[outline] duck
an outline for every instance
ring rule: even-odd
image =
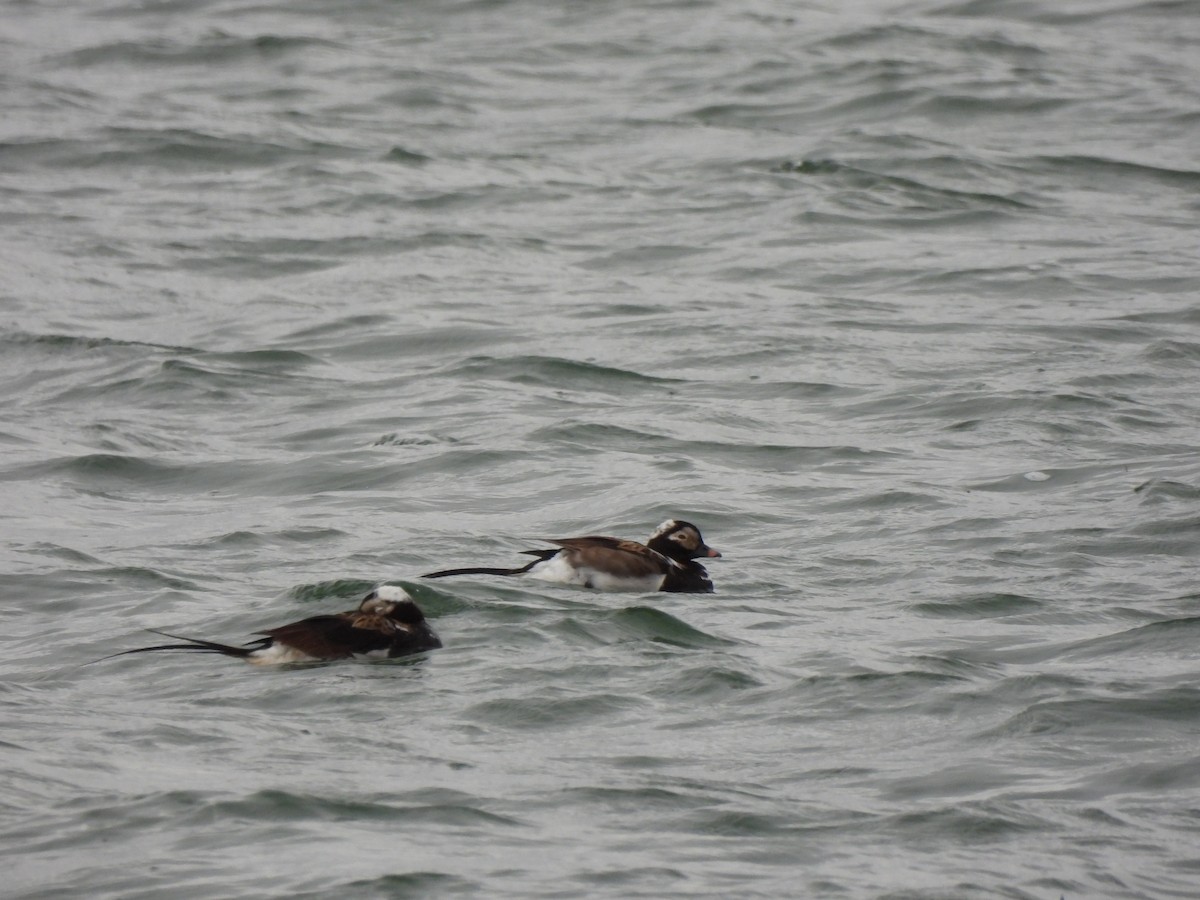
[[[356,658],[364,659],[395,658],[441,648],[443,644],[424,618],[422,611],[403,588],[392,585],[380,585],[370,592],[355,609],[335,614],[319,615],[255,633],[263,636],[238,647],[151,629],[154,633],[184,642],[137,648],[112,655],[117,656],[150,652],[182,650],[226,655],[257,665],[316,662]]]
[[[526,565],[513,568],[474,567],[449,569],[428,573],[420,577],[433,578],[466,575],[526,576],[548,582],[572,585],[603,591],[710,593],[715,590],[706,570],[696,559],[721,558],[722,554],[706,544],[697,525],[678,519],[669,519],[661,524],[644,544],[629,540],[597,535],[560,539],[544,539],[556,548],[520,551],[538,558]]]

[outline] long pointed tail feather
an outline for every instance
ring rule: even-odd
[[[423,578],[437,578],[461,575],[490,575],[513,576],[521,575],[530,571],[533,567],[557,554],[560,549],[551,549],[549,550],[538,550],[522,551],[522,553],[537,556],[538,558],[525,566],[514,568],[472,567],[443,570],[422,575]]]
[[[558,548],[549,549],[520,551],[522,554],[534,556],[538,558],[524,566],[513,568],[481,567],[469,567],[443,570],[419,576],[423,578],[437,578],[461,575],[487,575],[516,576],[524,574],[540,563],[550,559],[562,551]]]
[[[426,578],[438,578],[462,575],[489,575],[512,576],[522,574],[530,569],[536,562],[520,568],[501,568],[473,567],[450,569],[425,574],[419,577]]]
[[[121,652],[100,658],[96,662],[124,655],[170,650],[181,650],[211,653],[218,653],[244,659],[264,645],[260,640],[256,646],[238,647],[210,641],[172,634],[154,629],[147,629],[153,633],[185,642],[178,644],[166,644],[137,648]]]

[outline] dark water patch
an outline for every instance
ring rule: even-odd
[[[1113,323],[1105,322],[1080,323],[1071,325],[1059,325],[1042,322],[1017,330],[1039,343],[1046,339],[1077,347],[1083,341],[1105,344],[1127,344],[1141,347],[1159,336],[1159,330],[1148,327],[1139,327],[1126,322],[1118,321]],[[1068,380],[1064,384],[1084,388],[1119,388],[1144,387],[1157,383],[1157,378],[1153,373],[1142,370],[1132,370],[1123,372],[1107,369]]]
[[[1097,561],[1128,560],[1136,561],[1156,557],[1173,557],[1185,560],[1193,559],[1200,550],[1200,530],[1193,516],[1166,517],[1126,529],[1122,532],[1091,538],[1081,531],[1079,540],[1068,541],[1072,534],[1066,534],[1054,557],[1056,564],[1080,568],[1094,566]],[[1145,592],[1134,585],[1123,588],[1126,597],[1135,597]]]
[[[1009,786],[1019,779],[1019,775],[1006,767],[979,763],[968,763],[943,768],[931,773],[918,776],[894,779],[889,784],[885,793],[891,799],[909,801],[937,797],[961,797],[990,792]]]
[[[877,172],[839,161],[824,159],[781,164],[776,171],[834,178],[842,190],[851,192],[835,199],[842,205],[850,206],[859,217],[873,209],[907,209],[927,215],[942,212],[971,210],[977,212],[1007,210],[1026,210],[1034,208],[1032,204],[1014,197],[934,185],[909,177]],[[945,97],[925,101],[930,104],[949,102]]]
[[[673,310],[669,305],[650,302],[636,304],[622,301],[604,301],[594,300],[590,303],[575,310],[565,310],[566,314],[571,317],[586,320],[601,319],[608,323],[622,319],[641,320],[653,317],[670,316]]]
[[[36,442],[31,438],[0,430],[0,442],[9,446],[30,447]]]
[[[684,669],[674,676],[655,685],[651,691],[653,695],[668,698],[702,700],[714,702],[738,696],[744,691],[763,687],[764,683],[749,673],[728,666],[704,665]]]
[[[332,321],[326,328],[306,329],[288,336],[288,343],[315,342],[329,358],[361,364],[365,360],[377,360],[394,365],[388,371],[395,378],[413,370],[415,361],[421,360],[421,378],[432,369],[432,373],[454,378],[454,367],[463,363],[446,366],[445,359],[481,349],[492,349],[517,334],[513,329],[500,325],[484,327],[471,323],[416,329],[405,327],[396,320],[381,317],[378,321],[355,322],[350,325]],[[485,357],[472,357],[481,362]],[[469,370],[469,374],[475,375],[477,370]]]
[[[600,272],[612,270],[623,273],[630,271],[650,273],[670,268],[689,258],[703,254],[704,248],[687,245],[658,244],[641,246],[598,255],[575,263],[583,270]]]
[[[543,654],[548,647],[561,648],[563,652],[579,652],[578,647],[590,648],[606,643],[602,638],[594,638],[583,627],[573,631],[568,625],[543,626],[541,617],[535,617],[532,623],[523,621],[511,621],[488,610],[478,620],[487,623],[485,631],[471,627],[461,628],[456,636],[441,635],[451,654],[468,654],[463,658],[478,659],[481,655],[490,656],[495,653],[514,654]],[[467,603],[462,610],[479,616],[477,605]],[[427,604],[414,596],[424,611]],[[457,611],[452,604],[445,607],[452,612]],[[427,613],[429,619],[435,617]]]
[[[1002,226],[1014,216],[1001,210],[985,208],[961,208],[946,204],[942,207],[928,207],[917,202],[919,198],[862,197],[852,196],[835,198],[846,211],[840,214],[828,211],[807,211],[796,216],[797,223],[815,226],[862,226],[865,220],[878,229],[906,230],[912,228],[919,228],[925,231],[966,229]],[[875,272],[882,280],[903,282],[910,291],[926,283],[942,283],[949,279],[966,280],[960,273],[943,274],[930,279],[916,278],[894,270],[889,274],[882,271]],[[846,282],[837,278],[826,278],[821,282],[832,285]]]
[[[708,634],[661,610],[644,606],[635,606],[621,609],[611,615],[611,620],[623,631],[639,638],[674,646],[697,649],[711,647],[733,645],[734,641]]]
[[[285,446],[296,452],[325,450],[331,447],[344,447],[348,441],[347,427],[341,423],[312,428],[306,428],[299,431],[275,436],[279,446]],[[464,442],[461,438],[439,434],[420,433],[408,435],[393,431],[380,435],[376,439],[367,441],[366,446],[374,447],[421,448],[445,445],[450,446]]]
[[[1175,16],[1181,7],[1189,6],[1187,0],[1152,0],[1148,2],[1127,2],[1104,5],[1096,3],[1081,4],[1078,8],[1064,8],[1054,5],[1046,5],[1028,0],[962,0],[930,9],[931,14],[957,17],[1008,20],[1046,24],[1087,26],[1103,22],[1107,18],[1142,14]]]
[[[480,235],[437,232],[411,236],[386,236],[364,234],[324,238],[297,238],[274,236],[246,239],[209,240],[202,244],[174,243],[169,247],[182,255],[176,264],[189,270],[231,277],[243,275],[266,278],[285,274],[313,272],[336,267],[361,257],[389,257],[403,253],[439,246],[478,245],[481,239]]]
[[[1155,412],[1150,410],[1137,414],[1117,414],[1112,417],[1111,422],[1113,426],[1132,434],[1139,434],[1156,430],[1165,431],[1178,429],[1179,423],[1173,414],[1165,412]]]
[[[957,680],[994,680],[1001,671],[1001,667],[990,662],[967,658],[959,654],[944,653],[940,654],[927,653],[904,658],[905,664],[921,667],[920,671],[926,674],[937,675]]]
[[[910,607],[915,613],[941,618],[953,618],[986,619],[1028,614],[1043,609],[1046,601],[1018,594],[1004,593],[984,593],[967,596],[953,601],[933,601],[914,604]]]
[[[650,896],[645,892],[657,889],[671,891],[673,886],[690,879],[684,872],[674,868],[655,866],[634,867],[602,870],[586,870],[572,876],[572,881],[586,885],[593,885],[597,887],[627,887],[632,890],[636,888],[640,896]]]
[[[793,686],[773,693],[780,703],[794,697],[794,705],[805,712],[797,718],[791,713],[775,714],[772,718],[782,722],[829,718],[835,719],[872,712],[905,713],[911,705],[928,703],[931,690],[947,686],[961,685],[972,679],[959,673],[933,672],[912,669],[898,672],[858,672],[851,674],[815,675],[802,678]]]
[[[302,354],[287,351],[265,352],[251,354],[229,354],[224,357],[226,361],[239,360],[237,365],[219,365],[221,356],[211,355],[189,360],[175,358],[162,363],[160,377],[149,381],[148,386],[170,386],[182,382],[195,387],[202,387],[218,396],[232,396],[241,392],[252,391],[256,386],[277,384],[284,379],[291,385],[300,370],[318,362]]]
[[[309,324],[285,334],[281,342],[290,344],[307,342],[320,338],[327,338],[338,346],[344,345],[346,334],[369,334],[385,328],[393,328],[397,325],[393,316],[380,314],[343,315],[315,324]]]
[[[436,478],[445,483],[456,482],[484,473],[502,479],[506,473],[515,481],[527,476],[533,454],[524,450],[449,449],[435,455],[416,459],[404,457],[371,467],[342,460],[321,461],[319,468],[312,466],[313,471],[282,475],[271,479],[269,483],[281,491],[294,489],[310,494],[327,491],[378,490],[397,487],[401,484],[427,478]]]
[[[797,128],[799,122],[804,120],[813,105],[812,101],[806,100],[798,102],[743,102],[709,103],[686,110],[681,114],[701,125],[727,129],[746,129],[756,131],[782,129],[791,130]],[[897,96],[889,93],[889,97]]]
[[[945,887],[923,887],[915,889],[888,890],[873,896],[875,900],[963,900],[967,898],[978,900],[996,898],[996,900],[1045,900],[1043,895],[1030,893],[1019,888],[1004,884],[998,887],[991,881],[985,883],[978,880],[962,880]],[[1068,898],[1060,895],[1056,900],[1068,900]]]
[[[835,500],[827,500],[813,505],[822,511],[829,513],[842,513],[854,511],[865,513],[872,511],[885,510],[900,512],[907,511],[943,509],[955,505],[953,501],[936,496],[932,494],[900,489],[887,489],[887,490]]]
[[[343,454],[309,457],[301,461],[278,459],[271,463],[214,459],[201,463],[172,462],[124,454],[88,454],[0,469],[0,482],[38,480],[62,483],[83,492],[113,500],[129,499],[136,496],[238,490],[254,496],[305,496],[310,500],[327,493],[362,492],[388,489],[432,473],[448,478],[444,473],[453,472],[458,479],[479,471],[500,472],[510,463],[527,460],[527,452],[472,450],[445,452],[435,457],[417,460],[399,459],[372,465]]]
[[[937,30],[933,23],[925,25],[919,21],[909,22],[890,22],[883,24],[854,22],[852,26],[821,37],[820,44],[832,48],[851,50],[865,48],[877,48],[881,45],[896,45],[908,49],[927,41],[940,41],[946,37],[943,31]],[[898,65],[902,62],[890,54],[886,58],[888,65]]]
[[[519,356],[506,358],[474,357],[454,364],[439,374],[445,377],[480,382],[493,381],[552,388],[560,390],[591,391],[622,395],[631,390],[657,388],[667,385],[682,383],[677,379],[649,376],[628,370],[599,365],[593,363],[553,357]]]
[[[80,550],[48,542],[39,542],[31,545],[27,548],[28,552],[74,564],[99,567],[104,565],[103,561]]]
[[[803,770],[799,775],[804,781],[819,782],[840,782],[848,780],[853,780],[861,783],[862,780],[878,774],[876,769],[846,765]],[[787,780],[791,781],[790,774]]]
[[[146,425],[135,418],[131,421],[92,422],[79,430],[87,438],[89,446],[96,451],[117,455],[135,455],[147,451],[161,453],[194,451],[196,447],[194,436],[181,433],[177,430],[156,430],[152,432],[143,431]],[[52,402],[61,403],[82,399],[78,392],[67,390],[55,396]],[[90,389],[86,395],[88,399],[105,396],[108,392],[104,386]]]
[[[864,461],[888,459],[898,455],[892,452],[851,446],[791,446],[775,444],[736,443],[708,440],[684,440],[652,432],[613,425],[573,421],[538,429],[531,437],[539,441],[565,445],[595,453],[614,451],[652,456],[669,455],[706,459],[710,463],[762,471],[795,471],[817,466],[832,468],[852,465],[857,471]]]
[[[255,550],[265,547],[298,544],[305,545],[347,538],[346,532],[335,529],[312,527],[272,532],[263,532],[247,530],[239,530],[216,536],[202,542],[197,546],[207,546],[217,548],[225,548],[235,552],[239,550]]]
[[[150,591],[204,592],[213,589],[186,577],[142,566],[101,566],[74,567],[64,571],[48,571],[5,575],[0,596],[8,596],[25,604],[36,602],[39,609],[46,612],[67,613],[87,610],[95,603],[98,595],[107,595],[129,591],[132,597],[142,597]],[[150,599],[151,606],[159,601],[155,598]]]
[[[934,293],[956,297],[968,291],[977,299],[989,298],[1011,302],[1019,302],[1030,296],[1057,295],[1067,293],[1080,293],[1083,289],[1071,276],[1028,265],[995,265],[987,267],[968,266],[950,269],[929,266],[924,272],[914,274],[908,270],[889,269],[871,274],[885,283],[894,285],[896,290],[908,296],[919,296]],[[978,328],[966,329],[957,324],[924,324],[908,326],[908,330],[935,333],[964,331],[978,332]]]
[[[610,631],[592,622],[586,622],[574,617],[567,616],[548,628],[547,632],[575,644],[581,644],[595,647],[608,645],[615,642],[616,638]]]
[[[96,900],[149,900],[169,893],[176,900],[205,900],[211,896],[212,866],[199,871],[173,857],[171,861],[147,871],[135,863],[125,861],[119,848],[109,847],[104,858],[89,866],[77,868],[47,881],[53,883],[18,894],[12,894],[10,900],[63,900],[70,897],[87,896]],[[240,890],[239,882],[247,880],[244,876],[229,875],[228,890],[235,892]],[[161,842],[147,843],[145,848],[169,853]]]
[[[1172,500],[1195,500],[1200,499],[1200,486],[1159,478],[1153,478],[1140,484],[1133,488],[1134,492],[1140,495],[1142,500],[1149,505],[1168,502]]]
[[[302,370],[320,364],[317,359],[292,351],[265,350],[223,354],[208,354],[200,352],[164,359],[155,366],[152,360],[140,359],[137,368],[130,367],[87,381],[79,381],[55,395],[52,400],[58,404],[113,403],[126,399],[138,402],[177,403],[188,399],[218,401],[278,394],[283,385],[294,388],[301,381],[313,386],[321,384],[316,378],[303,376]]]
[[[239,799],[210,800],[190,813],[190,818],[199,822],[265,822],[286,823],[291,826],[314,821],[335,822],[342,821],[371,822],[393,825],[411,824],[425,827],[444,826],[487,829],[494,826],[517,826],[523,824],[517,820],[460,803],[412,804],[375,800],[326,797],[280,790],[263,790]]]
[[[73,569],[66,571],[53,571],[30,573],[6,573],[0,580],[0,597],[25,604],[45,601],[63,611],[73,611],[79,608],[80,598],[96,590],[97,583],[84,573]],[[0,609],[0,616],[18,616],[19,608],[14,606],[7,609]]]
[[[1065,700],[1051,700],[1035,703],[990,731],[983,733],[985,737],[1049,735],[1075,735],[1078,740],[1089,734],[1099,740],[1113,741],[1166,732],[1195,737],[1200,734],[1200,692],[1188,686],[1153,692],[1130,693],[1124,696],[1094,697]]]
[[[1169,611],[1174,611],[1183,614],[1193,614],[1200,611],[1200,594],[1191,592],[1180,595],[1170,596],[1159,599],[1155,602],[1154,610],[1165,615]],[[1130,618],[1136,618],[1141,615],[1147,615],[1146,610],[1136,609],[1131,613],[1120,607],[1113,610],[1116,615],[1126,615]]]
[[[127,486],[162,487],[170,485],[185,486],[199,478],[202,467],[163,463],[136,456],[117,454],[88,454],[79,456],[65,457],[44,462],[23,465],[0,471],[0,481],[23,481],[35,478],[42,479],[60,478],[66,481],[79,480],[91,486]]]
[[[1164,339],[1152,343],[1142,351],[1141,356],[1150,362],[1167,364],[1185,367],[1193,371],[1200,358],[1200,342],[1192,342],[1173,339]]]
[[[84,407],[90,404],[116,405],[125,400],[150,406],[164,406],[182,402],[202,400],[220,402],[233,399],[241,388],[236,379],[227,379],[228,388],[212,383],[220,379],[206,379],[200,370],[183,363],[172,365],[142,366],[113,373],[108,377],[78,383],[61,391],[50,398],[52,403],[63,406]],[[122,445],[120,439],[112,439],[110,443],[103,438],[100,449],[115,450]],[[159,448],[158,443],[148,439],[149,449]],[[125,436],[134,433],[131,429],[126,429]],[[173,446],[164,442],[163,447]]]
[[[426,602],[447,612],[472,611],[484,617],[491,627],[502,624],[522,627],[534,623],[543,623],[548,615],[547,607],[533,604],[529,595],[518,588],[505,587],[503,583],[493,584],[459,582],[455,589],[448,588],[446,582],[394,579],[392,583],[401,584],[412,597],[424,606]]]
[[[136,824],[148,825],[177,816],[194,814],[213,802],[213,795],[203,791],[189,790],[170,790],[162,792],[144,793],[137,792],[118,797],[107,795],[94,796],[89,794],[75,797],[65,803],[63,808],[70,811],[78,819],[102,830],[116,832]],[[61,834],[52,840],[70,841],[70,836]],[[114,800],[119,801],[119,814],[114,816]]]
[[[669,769],[676,765],[677,759],[644,755],[635,755],[631,756],[617,756],[608,761],[618,769],[626,769],[639,771]]]
[[[1194,644],[1195,634],[1200,627],[1200,615],[1163,620],[1114,633],[1081,640],[1048,643],[1042,640],[1013,647],[1010,641],[989,646],[965,648],[959,651],[963,658],[1007,665],[1027,665],[1044,663],[1053,660],[1127,658],[1131,655],[1165,659],[1165,654],[1179,654],[1179,658],[1186,658],[1189,648]],[[1092,621],[1125,620],[1129,616],[1119,608],[1109,608],[1101,611],[1077,612],[1072,621]]]
[[[413,446],[423,447],[447,444],[452,445],[460,442],[459,438],[425,434],[403,435],[393,432],[383,435],[371,442],[371,446],[396,446],[400,447]]]
[[[1200,615],[1153,622],[1114,634],[1072,643],[1061,650],[1061,657],[1065,659],[1076,658],[1097,658],[1126,657],[1130,655],[1178,653],[1185,659],[1200,638]]]
[[[164,588],[176,591],[203,591],[207,589],[194,581],[145,567],[135,566],[111,567],[89,571],[88,575],[96,581],[133,587],[146,588]]]
[[[194,66],[231,65],[243,62],[257,63],[294,54],[337,49],[340,45],[332,41],[311,36],[264,34],[252,37],[235,35],[214,28],[195,40],[185,42],[166,37],[138,40],[124,40],[82,48],[50,59],[51,64],[71,69],[85,69],[93,67],[114,66],[142,69],[166,66]]]
[[[319,543],[334,539],[346,538],[347,533],[341,530],[333,528],[313,526],[309,527],[299,526],[272,532],[271,536],[277,541],[289,544],[302,544]]]
[[[908,670],[888,673],[878,672],[860,673],[844,677],[846,684],[856,690],[868,688],[873,699],[882,699],[888,696],[899,698],[912,696],[922,693],[930,687],[968,680],[962,674],[917,670]]]
[[[1200,326],[1200,306],[1190,302],[1186,305],[1170,310],[1158,310],[1135,312],[1115,317],[1117,323],[1144,323],[1157,326],[1166,325],[1170,326],[1174,325],[1194,327]],[[1191,282],[1195,279],[1186,279]]]
[[[383,897],[392,900],[424,900],[431,897],[455,896],[478,897],[484,889],[483,885],[457,874],[432,871],[411,871],[352,881],[344,883],[332,883],[310,892],[304,889],[289,895],[300,900],[325,900],[334,896],[346,900],[378,900]]]
[[[736,809],[708,809],[688,815],[677,823],[676,828],[689,833],[714,836],[744,838],[766,838],[803,832],[803,828],[789,817]]]
[[[198,357],[207,364],[219,363],[228,365],[230,371],[240,374],[293,376],[304,369],[318,365],[324,365],[323,360],[293,349],[264,349],[217,353],[206,353]]]
[[[1054,823],[1030,812],[990,803],[970,803],[962,805],[894,815],[878,824],[890,833],[899,836],[904,843],[915,844],[932,840],[957,844],[991,843],[1010,840],[1025,833],[1044,833],[1056,831]]]
[[[353,153],[345,148],[320,142],[295,139],[289,143],[180,128],[151,129],[115,126],[103,129],[86,140],[70,139],[41,140],[34,148],[27,144],[0,144],[0,158],[35,168],[77,171],[109,167],[138,170],[158,170],[194,176],[199,173],[226,172],[231,169],[259,169],[272,167],[294,160],[344,157]]]
[[[1022,117],[1050,116],[1073,106],[1079,101],[1068,93],[1058,96],[1002,96],[982,97],[976,93],[942,93],[937,96],[927,97],[912,106],[912,111],[958,124],[974,118],[991,118],[1003,116]]]
[[[544,686],[540,695],[491,699],[473,705],[463,712],[469,720],[517,730],[551,730],[588,724],[595,725],[623,718],[633,711],[643,709],[649,701],[645,698],[630,695],[548,688]]]
[[[828,323],[832,328],[872,332],[905,333],[931,335],[964,333],[975,330],[977,326],[973,326],[965,322],[951,321],[944,320],[936,323],[918,323],[897,319],[878,319],[865,317],[854,319],[833,319]]]
[[[863,389],[848,385],[818,382],[788,381],[761,381],[759,375],[750,375],[746,382],[734,384],[723,382],[691,386],[688,392],[694,396],[708,398],[722,398],[734,400],[838,400],[863,394]]]
[[[1180,169],[1152,165],[1145,162],[1113,159],[1096,156],[1074,155],[1032,157],[1021,161],[1022,168],[1031,173],[1053,175],[1068,178],[1071,182],[1094,183],[1094,179],[1103,179],[1111,190],[1119,190],[1122,186],[1131,182],[1148,182],[1158,186],[1194,192],[1200,185],[1200,170]]]
[[[470,186],[461,186],[451,190],[429,190],[405,197],[399,205],[419,213],[446,213],[476,211],[489,211],[499,207],[565,200],[565,190],[557,188],[548,189],[527,185],[514,186],[495,184],[477,184]],[[504,247],[536,253],[548,252],[553,245],[544,238],[526,233],[518,234],[481,231],[454,231],[432,229],[417,236],[421,247],[455,246],[477,251],[481,248]]]
[[[263,255],[249,254],[212,253],[209,248],[191,245],[175,244],[170,249],[190,254],[179,259],[176,264],[179,268],[203,274],[236,279],[268,279],[307,274],[332,269],[344,264],[344,259],[312,255],[298,256],[275,251]]]
[[[1175,516],[1168,516],[1134,524],[1125,530],[1125,534],[1137,536],[1171,536],[1186,540],[1190,538],[1200,537],[1200,512]]]
[[[0,346],[31,347],[52,351],[71,353],[85,352],[113,348],[141,348],[179,353],[195,354],[203,351],[190,347],[104,337],[89,337],[65,334],[42,334],[16,331],[0,334]]]
[[[1173,795],[1182,791],[1194,792],[1200,785],[1200,759],[1192,757],[1179,760],[1133,763],[1088,779],[1080,789],[1083,795],[1094,797],[1131,793],[1141,796],[1154,795]]]
[[[587,807],[595,813],[602,813],[619,817],[638,816],[650,812],[658,813],[684,811],[710,806],[714,800],[704,793],[688,792],[662,787],[635,787],[627,788],[586,786],[567,788],[564,792],[571,803]]]
[[[433,157],[396,145],[391,148],[384,156],[385,160],[411,166],[420,166],[432,161]],[[394,203],[394,197],[389,196],[390,201]]]

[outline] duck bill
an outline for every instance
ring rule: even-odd
[[[722,554],[717,550],[713,548],[705,546],[703,549],[703,556],[706,558],[721,558]]]

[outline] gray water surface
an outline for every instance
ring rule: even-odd
[[[5,898],[453,897],[1190,898],[1200,894],[1200,456],[1200,6],[1187,2],[602,2],[30,2],[0,8],[0,634],[0,843]],[[149,627],[237,643],[255,630],[352,605],[379,580],[407,586],[446,644],[418,659],[267,670],[191,653],[92,660],[155,641]],[[640,539],[671,515],[695,521],[725,557],[710,564],[716,595],[603,594],[493,576],[422,582],[419,573],[459,565],[514,565],[539,538],[599,532]]]

